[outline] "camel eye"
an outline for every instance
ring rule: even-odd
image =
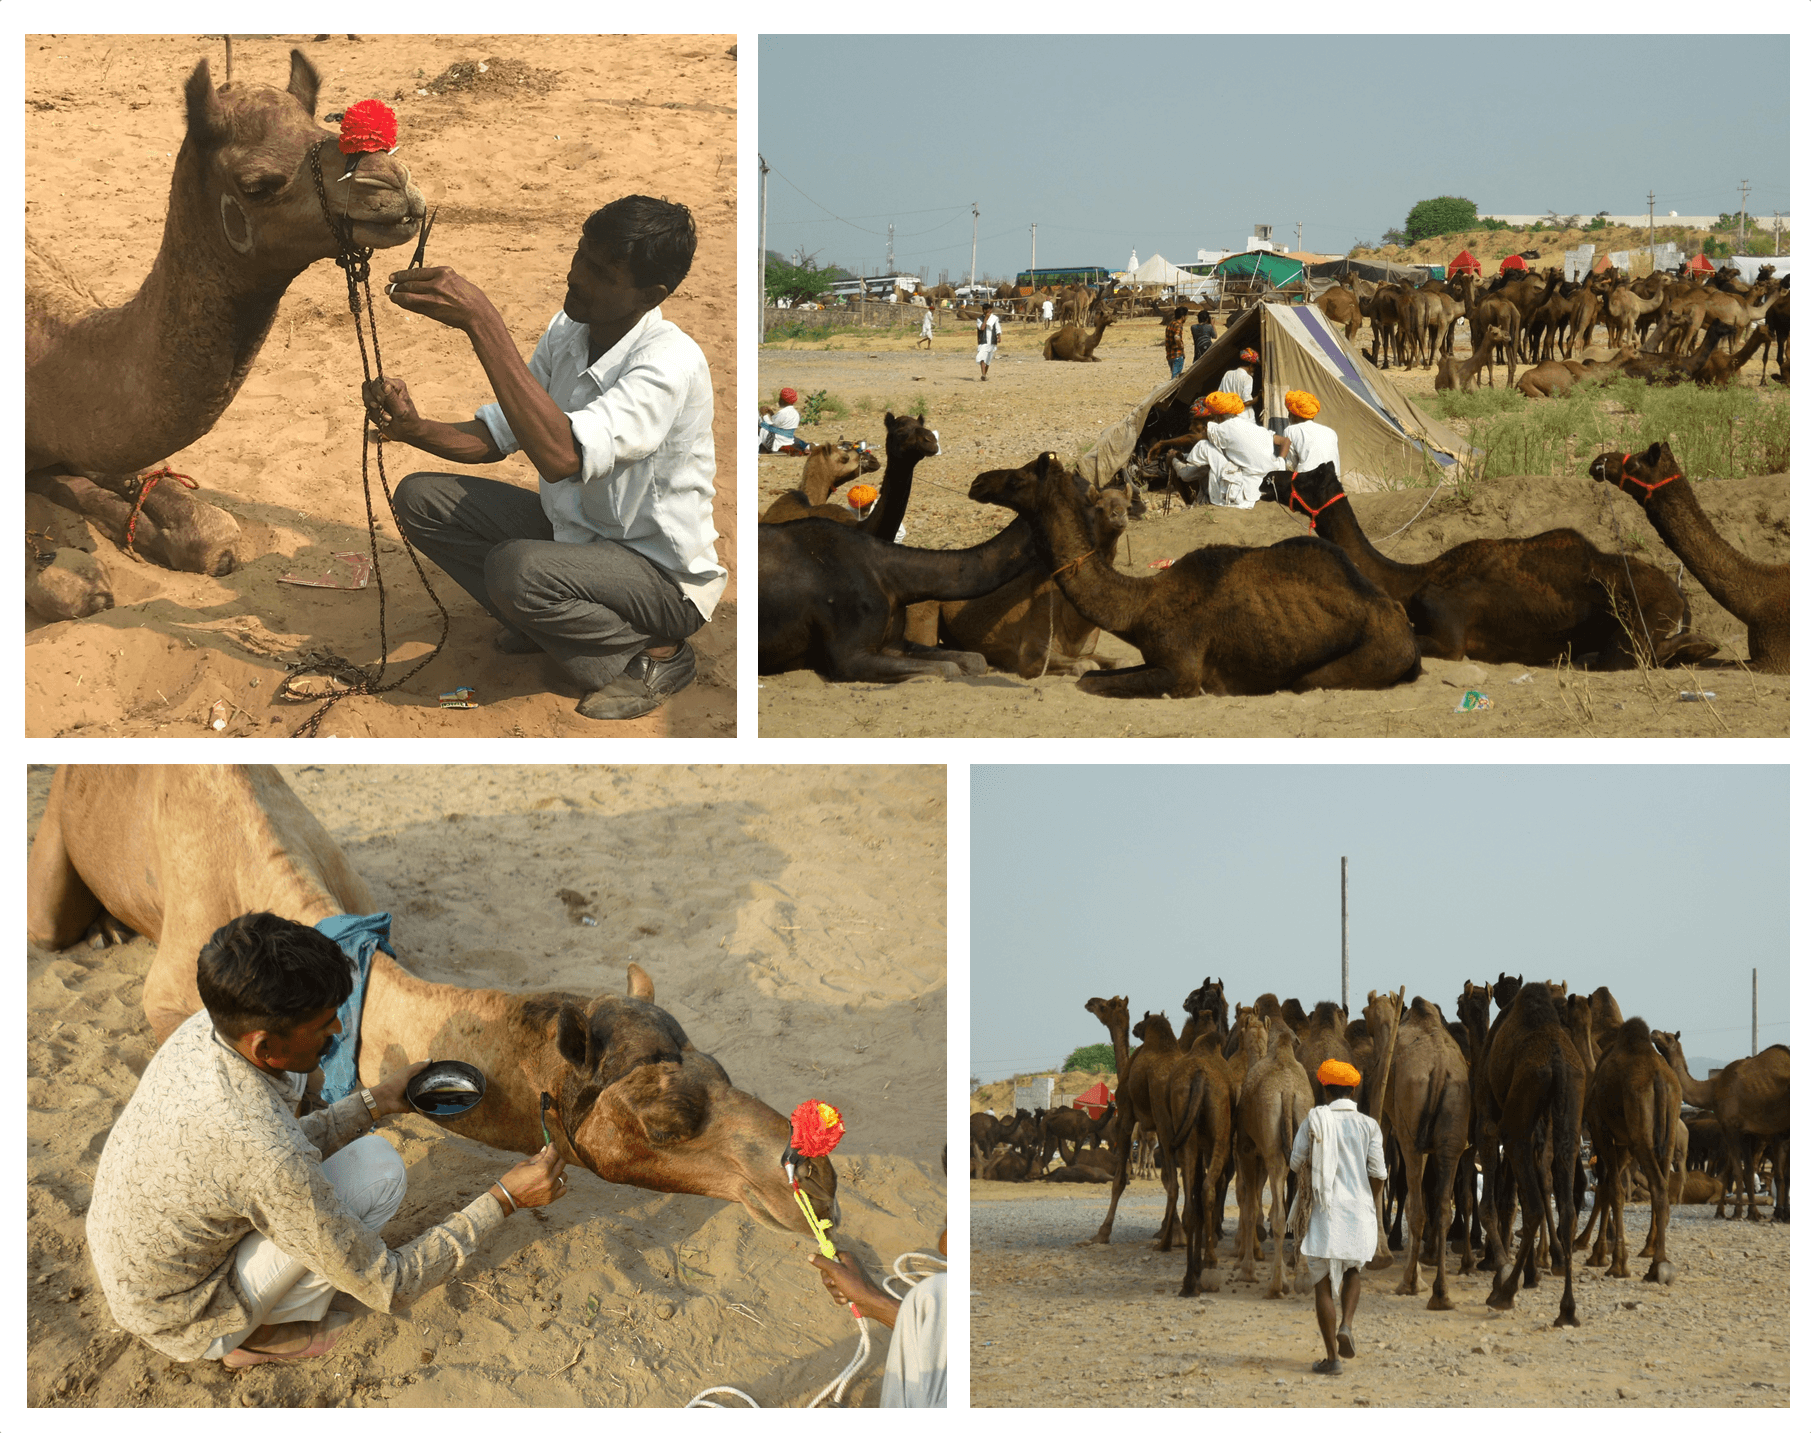
[[[247,197],[256,200],[268,199],[283,189],[288,181],[286,176],[275,174],[267,174],[250,179],[242,183],[241,188]]]

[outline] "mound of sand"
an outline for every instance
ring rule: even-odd
[[[730,436],[735,389],[735,66],[726,36],[488,36],[236,38],[234,80],[281,87],[297,44],[321,70],[320,115],[375,95],[399,110],[399,151],[437,216],[426,262],[454,267],[492,297],[526,358],[556,309],[582,219],[608,199],[645,191],[688,204],[700,231],[695,265],[663,313],[698,340],[711,362],[717,408],[719,556],[732,574],[714,618],[696,635],[700,681],[659,711],[632,723],[592,723],[573,711],[577,695],[545,659],[504,657],[489,646],[495,622],[446,576],[428,571],[453,623],[445,651],[399,691],[339,703],[320,734],[394,736],[727,735],[734,734],[735,492]],[[378,590],[337,591],[279,583],[369,544],[360,469],[362,369],[341,270],[321,261],[292,283],[246,384],[211,434],[168,460],[241,523],[241,569],[219,580],[135,563],[103,537],[97,547],[119,605],[84,621],[44,625],[27,615],[25,724],[32,735],[214,735],[205,718],[216,700],[229,703],[225,736],[289,734],[312,709],[275,698],[288,657],[325,647],[362,666],[378,658]],[[108,305],[128,300],[148,272],[162,237],[171,166],[185,129],[180,87],[201,57],[224,78],[221,42],[193,37],[41,36],[26,40],[26,224]],[[378,302],[384,372],[407,381],[422,413],[456,423],[493,397],[464,335]],[[440,620],[400,547],[372,462],[392,674],[432,650]],[[390,483],[436,460],[398,445],[386,451]],[[534,469],[518,454],[484,473],[533,487]],[[436,694],[459,685],[477,688],[477,708],[441,710]],[[410,262],[412,245],[375,256],[373,280]],[[27,524],[42,531],[49,516],[40,502]]]
[[[945,1223],[945,787],[942,767],[460,768],[332,766],[283,771],[392,913],[402,961],[426,978],[506,989],[621,990],[630,959],[649,970],[659,1000],[736,1081],[784,1111],[814,1093],[837,1101],[850,1129],[836,1156],[844,1221],[836,1242],[877,1272],[906,1250],[933,1250]],[[340,1351],[317,1363],[228,1373],[216,1363],[175,1363],[115,1327],[87,1260],[83,1227],[93,1169],[108,1132],[153,1052],[139,1001],[154,946],[142,937],[110,951],[27,952],[27,1403],[32,1406],[677,1406],[715,1383],[742,1387],[765,1406],[802,1404],[837,1375],[855,1350],[855,1334],[806,1262],[811,1244],[762,1232],[738,1206],[605,1184],[575,1167],[570,1197],[504,1225],[463,1273],[396,1316],[364,1311]],[[517,1159],[405,1116],[385,1125],[411,1171],[408,1198],[385,1238],[400,1245],[466,1202]],[[852,1404],[876,1404],[888,1334],[875,1326],[873,1355],[848,1395]],[[41,818],[51,772],[35,768],[28,777],[28,834]],[[562,892],[579,897],[599,925],[573,925]],[[851,879],[849,851],[860,850],[863,878]]]

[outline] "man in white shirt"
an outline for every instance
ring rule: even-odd
[[[1042,302],[1042,318],[1043,326],[1048,327],[1054,319],[1054,300],[1047,299]]]
[[[547,652],[585,693],[577,711],[596,720],[629,719],[653,710],[694,680],[697,661],[686,639],[709,618],[728,580],[715,552],[713,400],[709,367],[697,343],[661,315],[658,306],[688,274],[697,240],[686,206],[630,195],[587,218],[568,277],[565,299],[526,366],[490,299],[449,267],[396,272],[387,288],[394,304],[466,332],[497,397],[469,422],[449,424],[420,417],[400,379],[366,385],[367,410],[385,435],[456,463],[489,463],[521,449],[540,473],[539,495],[513,484],[461,474],[412,473],[395,490],[397,517],[408,536],[504,626],[494,644],[508,654]]]
[[[1289,1165],[1312,1200],[1309,1224],[1301,1248],[1315,1283],[1316,1314],[1327,1357],[1311,1366],[1316,1374],[1342,1374],[1341,1359],[1356,1356],[1352,1330],[1360,1293],[1359,1269],[1377,1248],[1375,1197],[1388,1175],[1378,1122],[1360,1112],[1349,1095],[1313,1110],[1297,1131]],[[1329,1059],[1316,1072],[1322,1086],[1341,1086],[1355,1093],[1362,1077],[1351,1064]],[[1337,1311],[1333,1291],[1335,1284],[1340,1290]]]
[[[1257,370],[1260,360],[1258,352],[1252,348],[1245,348],[1240,352],[1237,364],[1225,373],[1219,386],[1219,391],[1229,393],[1240,398],[1246,408],[1255,411],[1261,408],[1255,382]]]
[[[984,303],[981,318],[977,323],[977,352],[975,361],[981,366],[981,381],[986,381],[989,367],[997,351],[1001,336],[1001,321],[994,312],[992,303]]]
[[[1319,400],[1312,393],[1302,390],[1291,390],[1285,394],[1285,408],[1298,421],[1285,427],[1283,456],[1288,468],[1293,471],[1311,471],[1329,462],[1333,464],[1336,476],[1341,475],[1337,433],[1331,428],[1313,421],[1320,410]]]
[[[780,407],[761,406],[760,414],[758,451],[776,453],[791,451],[796,445],[796,432],[799,422],[799,414],[796,405],[798,398],[796,390],[790,387],[783,387],[779,393]]]
[[[932,308],[927,307],[922,320],[919,344],[928,349],[932,346],[932,341],[934,330],[934,320]]]
[[[1204,395],[1209,427],[1204,438],[1191,449],[1186,460],[1175,460],[1176,471],[1183,480],[1199,484],[1195,505],[1209,504],[1249,509],[1257,505],[1264,476],[1276,467],[1284,439],[1256,425],[1240,398],[1221,390]]]

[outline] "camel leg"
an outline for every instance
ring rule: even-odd
[[[1088,1243],[1109,1244],[1118,1204],[1128,1179],[1134,1121],[1126,1109],[1115,1122],[1113,1148],[1115,1156],[1115,1174],[1109,1207],[1103,1223]]]
[[[1624,1222],[1625,1195],[1622,1176],[1622,1162],[1619,1154],[1615,1161],[1617,1167],[1599,1182],[1598,1201],[1606,1206],[1605,1227],[1613,1225],[1612,1254],[1607,1272],[1607,1278],[1629,1278],[1627,1243]]]
[[[1285,1196],[1286,1165],[1280,1159],[1266,1156],[1266,1180],[1270,1195],[1269,1221],[1274,1239],[1274,1257],[1271,1281],[1265,1297],[1274,1299],[1284,1297],[1284,1267],[1286,1243],[1288,1236]]]
[[[1123,698],[1158,698],[1170,692],[1176,683],[1175,674],[1167,668],[1148,664],[1114,670],[1097,670],[1083,674],[1077,681],[1077,689],[1092,695]]]
[[[1675,1271],[1667,1258],[1666,1237],[1670,1221],[1671,1197],[1659,1156],[1651,1147],[1642,1147],[1635,1152],[1650,1180],[1650,1223],[1649,1238],[1642,1257],[1649,1257],[1652,1261],[1643,1281],[1670,1285]]]
[[[1395,1293],[1399,1295],[1416,1295],[1419,1291],[1420,1246],[1426,1223],[1426,1209],[1422,1185],[1426,1156],[1418,1151],[1405,1153],[1406,1197],[1410,1244],[1404,1261],[1405,1267]]]
[[[1454,1308],[1448,1292],[1446,1279],[1447,1242],[1445,1233],[1453,1213],[1453,1170],[1436,1154],[1432,1161],[1434,1172],[1435,1203],[1431,1223],[1438,1236],[1434,1241],[1434,1279],[1427,1307],[1430,1311],[1447,1311]]]
[[[1261,1215],[1260,1202],[1259,1171],[1256,1166],[1257,1156],[1254,1148],[1250,1153],[1240,1151],[1236,1191],[1239,1214],[1240,1261],[1237,1277],[1241,1282],[1256,1283],[1257,1233]]]
[[[227,513],[199,499],[177,481],[166,479],[158,482],[147,497],[133,527],[133,502],[86,477],[38,473],[27,478],[28,489],[83,515],[124,548],[129,527],[133,528],[133,549],[149,559],[172,569],[222,577],[237,567],[235,545],[240,532],[237,522]]]
[[[920,676],[934,676],[948,679],[979,674],[954,658],[958,657],[981,661],[981,671],[985,671],[985,659],[972,654],[943,652],[939,649],[935,659],[877,652],[847,652],[839,664],[841,679],[893,683]]]
[[[1171,1149],[1166,1145],[1162,1150],[1160,1169],[1166,1195],[1166,1205],[1163,1220],[1153,1247],[1159,1252],[1170,1252],[1179,1223],[1178,1210],[1179,1177],[1177,1162]]]
[[[100,902],[73,867],[61,829],[61,813],[64,770],[54,778],[48,803],[30,850],[27,875],[27,940],[51,950],[62,950],[74,945],[104,912]]]

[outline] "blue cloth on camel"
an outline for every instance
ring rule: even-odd
[[[357,1062],[360,1019],[374,950],[381,949],[387,954],[395,956],[389,941],[391,918],[389,912],[365,915],[343,914],[318,922],[316,929],[336,942],[354,964],[354,990],[337,1011],[343,1030],[330,1046],[321,1064],[323,1083],[319,1097],[328,1104],[346,1097],[358,1089]]]

